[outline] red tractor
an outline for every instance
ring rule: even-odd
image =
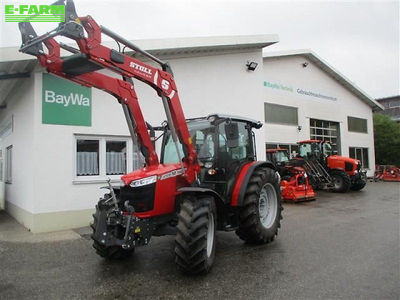
[[[346,192],[350,189],[355,190],[360,190],[366,186],[366,172],[362,170],[360,161],[352,158],[340,156],[335,154],[330,143],[326,141],[314,140],[299,141],[299,155],[304,161],[304,166],[311,179],[312,184],[316,188],[320,188],[324,185],[336,192]]]
[[[309,181],[308,176],[304,168],[298,166],[298,160],[296,159],[291,160],[287,150],[280,148],[274,149],[267,149],[266,153],[267,155],[267,159],[273,163],[274,163],[281,177],[281,185],[282,199],[287,200],[294,202],[308,201],[316,199],[316,195]]]
[[[36,56],[43,67],[53,74],[88,87],[98,88],[114,96],[122,106],[133,141],[137,145],[144,163],[142,168],[121,177],[121,186],[114,187],[109,184],[109,192],[97,203],[93,225],[93,245],[99,255],[108,259],[128,258],[134,251],[135,247],[148,244],[152,236],[175,235],[175,262],[182,271],[191,274],[206,273],[211,269],[215,256],[216,230],[233,231],[245,242],[259,244],[273,241],[280,226],[282,210],[279,177],[273,164],[267,161],[257,161],[253,130],[261,127],[262,123],[246,118],[216,114],[189,120],[185,120],[172,70],[168,64],[104,27],[98,25],[90,16],[78,17],[73,2],[67,0],[65,6],[66,20],[50,33],[38,36],[29,22],[19,23],[23,43],[19,51]],[[132,79],[137,79],[152,87],[160,97],[168,120],[160,127],[153,127],[144,120],[135,91]],[[111,49],[101,44],[102,33],[109,36],[117,42],[157,63],[160,69],[145,63],[123,52]],[[161,156],[156,153],[153,133],[158,130],[162,136]],[[77,48],[57,42],[55,36],[64,36],[76,42]],[[60,47],[73,54],[66,57],[60,57]],[[120,78],[111,76],[102,69],[108,69]]]

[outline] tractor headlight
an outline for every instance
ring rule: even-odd
[[[143,186],[151,184],[156,182],[157,178],[157,176],[155,175],[153,176],[152,176],[136,180],[132,181],[130,184],[131,187],[134,188]]]

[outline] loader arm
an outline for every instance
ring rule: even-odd
[[[182,108],[171,68],[164,62],[108,29],[100,26],[90,16],[78,17],[72,0],[67,0],[65,5],[66,19],[54,30],[38,37],[30,22],[19,23],[23,43],[20,49],[21,52],[36,56],[42,66],[46,68],[48,72],[85,86],[98,88],[114,96],[122,104],[132,137],[139,144],[147,166],[159,166],[159,160],[151,140],[138,100],[133,83],[132,78],[139,80],[152,87],[162,99],[168,123],[179,156],[183,175],[188,183],[192,183],[200,170],[196,151],[193,145]],[[105,34],[127,47],[159,64],[161,68],[154,67],[128,55],[102,45],[102,34]],[[78,49],[58,42],[53,38],[57,36],[63,36],[76,41]],[[122,76],[122,80],[99,71],[103,68]],[[60,56],[61,48],[73,53],[72,55],[65,57]],[[179,155],[179,142],[182,146],[184,158]],[[47,49],[47,54],[43,49],[43,43]]]

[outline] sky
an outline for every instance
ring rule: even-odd
[[[265,49],[264,52],[285,50],[310,49],[349,79],[374,99],[400,94],[399,55],[400,39],[399,1],[278,1],[244,0],[238,1],[216,0],[212,1],[182,0],[115,0],[111,1],[101,0],[76,0],[75,4],[79,16],[90,14],[100,24],[109,28],[130,40],[183,37],[268,34],[279,34],[280,42]],[[30,0],[1,0],[0,47],[20,46],[20,37],[16,23],[4,23],[4,4],[48,4],[54,1]],[[54,24],[37,23],[41,32],[54,28]]]

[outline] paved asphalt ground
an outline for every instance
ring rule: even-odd
[[[400,299],[399,251],[399,213],[400,183],[368,183],[366,190],[344,194],[319,193],[318,201],[299,204],[284,204],[284,218],[278,238],[271,244],[260,246],[249,246],[240,241],[234,233],[219,232],[215,265],[211,273],[201,277],[184,277],[175,268],[173,257],[173,237],[154,238],[148,247],[138,248],[133,258],[122,262],[107,262],[95,255],[88,237],[71,231],[58,233],[33,235],[27,232],[4,213],[0,214],[0,299],[88,299],[171,299],[375,299]]]

